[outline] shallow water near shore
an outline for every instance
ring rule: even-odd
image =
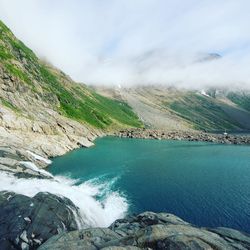
[[[55,158],[48,169],[52,174],[74,179],[74,185],[79,186],[102,205],[106,212],[103,216],[110,216],[114,213],[118,216],[122,216],[126,213],[137,213],[145,211],[164,212],[173,213],[189,222],[199,226],[216,227],[221,226],[234,228],[250,233],[250,146],[220,145],[210,143],[198,142],[132,139],[123,139],[110,137],[96,139],[94,147],[75,150],[61,157]],[[81,199],[80,194],[76,199]]]

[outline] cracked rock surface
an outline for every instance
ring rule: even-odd
[[[77,250],[84,249],[88,250],[97,249],[103,249],[107,250],[118,249],[174,249],[229,249],[250,249],[250,236],[246,234],[233,229],[225,228],[207,229],[209,228],[198,228],[190,224],[171,214],[161,213],[146,212],[135,216],[130,216],[124,219],[115,221],[109,228],[93,228],[62,233],[51,238],[41,246],[40,245],[39,250],[54,250],[65,249]]]
[[[59,197],[49,193],[40,192],[33,197],[29,197],[11,192],[3,191],[0,194],[0,249],[35,249],[52,236],[62,232],[75,230],[78,229],[76,218],[79,214],[78,209],[69,199]]]

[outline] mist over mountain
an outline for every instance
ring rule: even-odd
[[[175,1],[167,0],[110,1],[101,2],[97,0],[89,1],[81,1],[77,0],[69,1],[36,1],[0,0],[0,17],[15,33],[22,40],[40,56],[68,73],[74,80],[88,84],[103,85],[120,85],[124,87],[138,85],[162,84],[166,86],[173,86],[182,88],[201,89],[209,87],[250,89],[250,73],[248,67],[250,63],[250,38],[248,25],[250,21],[249,11],[250,3],[246,0],[233,1],[229,0],[222,0],[215,2],[207,1],[189,0],[184,2],[179,0]],[[210,55],[220,55],[219,60],[209,60],[216,58]]]

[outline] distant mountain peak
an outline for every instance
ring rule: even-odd
[[[220,54],[216,53],[210,53],[206,54],[200,55],[197,61],[198,62],[204,62],[216,60],[221,59],[222,57]]]

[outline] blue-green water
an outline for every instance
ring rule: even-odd
[[[158,212],[163,211],[173,213],[196,225],[213,227],[224,226],[250,232],[250,146],[219,145],[199,142],[145,140],[135,139],[124,139],[107,137],[96,140],[94,147],[76,150],[65,155],[54,159],[49,171],[55,175],[62,175],[78,180],[78,185],[89,180],[98,183],[112,182],[112,191],[117,191],[128,200],[130,214],[148,210]],[[97,199],[103,199],[100,195]]]

